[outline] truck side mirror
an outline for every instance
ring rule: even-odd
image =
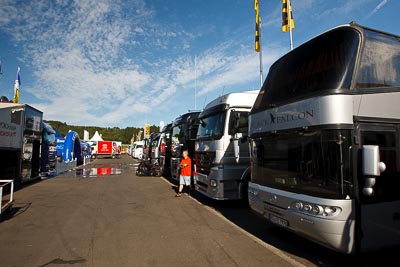
[[[373,188],[375,184],[376,180],[376,176],[380,176],[382,171],[383,173],[386,169],[386,164],[380,161],[379,146],[373,145],[364,145],[362,148],[362,171],[365,178],[365,182],[363,190],[363,194],[366,196],[373,196],[374,192]]]
[[[237,112],[233,109],[232,108],[229,122],[229,134],[233,136],[234,135],[239,132],[240,128],[240,119],[241,115],[240,112]]]
[[[235,132],[236,134],[239,130],[240,126],[240,121],[241,113],[239,112],[235,112],[234,117],[234,126]]]

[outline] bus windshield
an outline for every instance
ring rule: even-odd
[[[303,99],[310,97],[314,94],[330,93],[339,92],[350,89],[356,61],[360,40],[360,36],[359,32],[351,28],[338,28],[308,42],[297,48],[281,58],[271,66],[268,76],[255,102],[252,112],[256,112],[292,101]]]
[[[341,199],[353,196],[352,189],[353,185],[351,171],[349,164],[351,160],[350,141],[350,130],[328,130],[300,131],[290,130],[292,131],[281,132],[277,135],[272,133],[259,138],[253,138],[251,148],[251,155],[253,160],[252,171],[252,182],[261,185],[292,192],[305,194],[317,197],[327,197],[337,199]]]
[[[355,87],[357,89],[383,87],[400,87],[400,38],[395,36],[384,34],[369,30],[364,31],[365,40],[360,59],[360,65],[359,67]]]
[[[200,139],[215,139],[213,140],[219,139],[223,136],[224,130],[224,126],[225,122],[226,112],[218,112],[220,113],[215,113],[209,116],[200,118],[200,122],[199,127],[197,133],[197,138]]]

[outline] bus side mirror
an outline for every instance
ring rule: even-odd
[[[363,190],[363,194],[366,196],[373,196],[374,192],[373,188],[375,184],[376,180],[376,176],[380,176],[382,171],[383,173],[386,169],[386,164],[380,161],[379,146],[373,145],[364,145],[362,148],[362,171],[365,178],[365,182]]]

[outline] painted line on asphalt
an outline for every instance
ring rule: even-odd
[[[306,265],[305,265],[293,258],[289,256],[277,248],[265,242],[259,238],[248,232],[243,229],[229,220],[216,210],[213,208],[209,206],[204,205],[196,199],[189,195],[188,196],[188,197],[198,204],[205,208],[221,219],[223,220],[248,237],[260,245],[267,249],[290,264],[296,267],[306,267]],[[172,183],[164,177],[159,177],[163,180],[168,184],[173,186],[174,184]]]

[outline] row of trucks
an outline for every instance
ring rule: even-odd
[[[195,188],[199,193],[216,200],[245,199],[253,211],[272,223],[339,252],[351,254],[390,247],[398,247],[400,243],[400,199],[398,191],[400,184],[400,144],[399,139],[400,121],[398,101],[400,97],[400,37],[351,23],[331,30],[309,41],[284,56],[272,65],[266,81],[260,90],[226,94],[213,100],[200,112],[190,112],[179,117],[160,132],[150,137],[148,157],[158,157],[164,173],[177,181],[182,150],[188,150],[194,164]]]
[[[164,176],[168,176],[177,181],[180,173],[179,164],[182,158],[182,151],[187,149],[192,160],[194,173],[192,179],[194,188],[199,192],[211,198],[219,200],[238,199],[247,199],[247,190],[250,177],[249,144],[246,138],[248,129],[248,115],[258,94],[258,90],[225,94],[219,97],[209,103],[202,112],[198,111],[190,111],[178,117],[172,123],[166,124],[160,133],[152,133],[149,138],[145,141],[144,158],[158,158]]]
[[[138,159],[142,159],[143,157],[143,151],[144,141],[142,140],[140,141],[135,141],[130,145],[129,145],[127,150],[127,154],[133,157],[134,158]]]

